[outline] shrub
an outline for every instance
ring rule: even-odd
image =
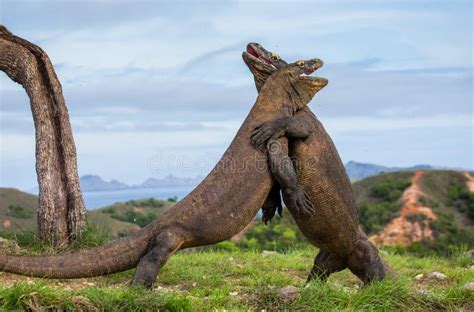
[[[116,208],[114,207],[108,207],[110,208],[106,208],[101,211],[104,213],[111,214],[115,214],[116,212]]]
[[[448,203],[452,206],[456,207],[459,212],[467,215],[470,220],[474,221],[474,193],[468,191],[465,185],[452,184],[448,186]]]
[[[177,202],[177,196],[173,196],[175,197],[171,197],[167,199],[167,201],[172,202]]]
[[[8,214],[9,216],[18,218],[23,219],[30,219],[32,216],[33,218],[33,212],[28,210],[25,208],[19,205],[11,205],[7,208],[9,209]]]
[[[375,233],[381,231],[386,224],[399,212],[400,206],[398,203],[388,202],[384,202],[380,203],[364,203],[359,206],[359,219],[362,226],[365,232],[369,234]]]
[[[375,184],[371,189],[371,195],[376,198],[380,199],[384,201],[395,201],[399,199],[405,189],[411,185],[411,180],[403,179],[389,179],[379,183]]]
[[[386,224],[397,214],[400,208],[398,201],[405,189],[411,185],[411,181],[403,178],[390,178],[373,185],[370,191],[371,196],[375,198],[376,202],[374,203],[361,203],[358,208],[359,212],[359,220],[364,230],[369,234],[375,233],[381,231]]]
[[[113,218],[117,220],[136,224],[142,227],[146,226],[159,216],[158,215],[157,213],[153,211],[148,213],[136,212],[132,210],[127,210],[129,211],[126,211],[125,215],[120,215],[116,214],[111,216]]]

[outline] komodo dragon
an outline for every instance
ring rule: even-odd
[[[97,247],[86,249],[73,253],[37,256],[24,256],[0,255],[0,270],[8,272],[38,277],[57,278],[72,278],[89,277],[113,273],[137,267],[132,284],[151,288],[159,270],[173,253],[181,249],[217,243],[233,236],[242,230],[255,216],[269,192],[273,180],[267,164],[267,158],[252,146],[250,138],[253,129],[263,122],[291,115],[309,103],[314,94],[327,85],[327,79],[307,76],[323,65],[318,58],[289,65],[268,78],[257,99],[255,104],[224,155],[207,177],[188,195],[151,224],[129,237]]]
[[[270,167],[276,181],[263,207],[263,221],[266,222],[274,216],[276,210],[282,210],[279,189],[281,185],[284,200],[304,236],[314,245],[320,249],[308,278],[308,282],[315,277],[324,280],[332,273],[348,268],[365,283],[384,278],[386,266],[381,259],[376,248],[358,226],[358,212],[350,182],[334,144],[322,125],[307,106],[292,116],[286,116],[269,121],[256,128],[252,136],[254,146],[260,147],[266,142]],[[268,51],[258,44],[250,42],[243,58],[254,76],[257,90],[260,90],[265,83],[265,79],[278,70],[285,67],[287,63],[276,54]],[[315,213],[310,216],[299,214],[291,194],[301,188],[305,191],[315,209]]]

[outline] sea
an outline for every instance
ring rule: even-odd
[[[139,199],[150,198],[162,199],[165,200],[176,197],[178,201],[180,200],[193,190],[193,186],[182,186],[178,187],[171,187],[149,188],[138,188],[117,190],[97,191],[93,191],[83,192],[83,196],[87,210],[93,210],[107,206],[118,202],[122,202]]]

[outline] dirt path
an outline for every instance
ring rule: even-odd
[[[464,172],[464,175],[466,178],[467,179],[466,184],[469,191],[470,192],[474,192],[474,177],[471,176],[468,172]]]
[[[400,211],[400,216],[395,218],[379,233],[370,237],[371,241],[378,245],[400,245],[404,247],[411,245],[414,242],[424,239],[433,239],[433,233],[429,225],[429,220],[436,220],[437,217],[430,207],[424,206],[419,203],[420,196],[424,195],[420,186],[420,182],[424,173],[423,171],[416,171],[412,178],[412,185],[403,192],[401,199],[402,207]]]

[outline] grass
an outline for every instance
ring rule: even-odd
[[[128,288],[133,270],[105,277],[74,280],[41,280],[0,273],[0,310],[24,309],[93,310],[136,311],[162,309],[172,311],[195,310],[299,310],[340,311],[395,311],[445,310],[474,309],[474,293],[463,288],[466,283],[474,281],[474,273],[472,259],[460,253],[448,258],[425,257],[421,258],[409,255],[399,255],[386,250],[382,251],[383,256],[398,272],[398,279],[390,279],[361,288],[358,280],[347,270],[331,276],[327,283],[313,282],[305,286],[305,277],[311,267],[316,250],[309,247],[282,253],[263,253],[252,251],[183,251],[172,257],[162,270],[152,291]],[[279,289],[291,285],[297,287],[299,293],[292,302],[285,302],[279,294]],[[448,278],[442,281],[415,280],[415,275],[429,273],[435,271],[443,272]]]

